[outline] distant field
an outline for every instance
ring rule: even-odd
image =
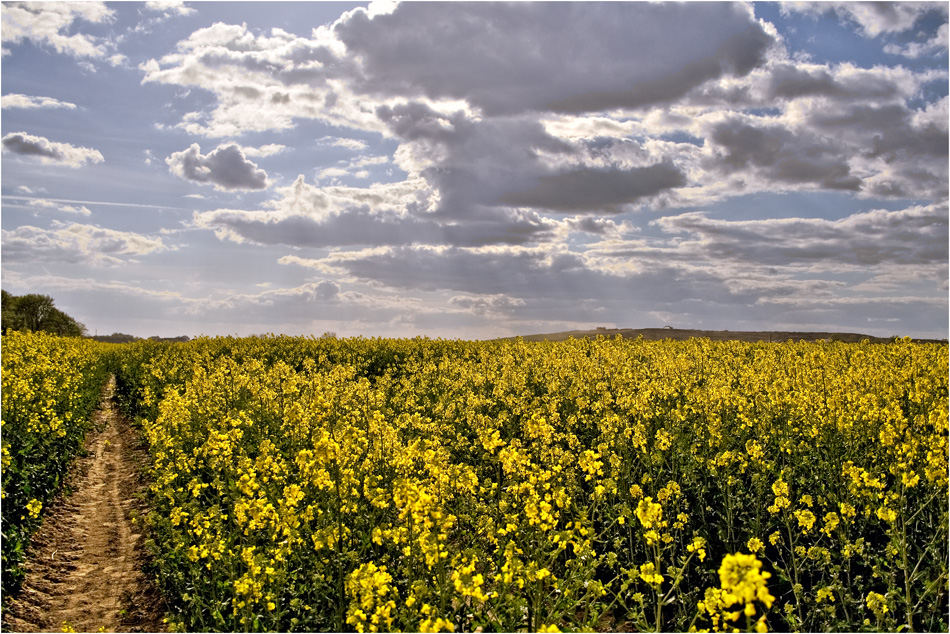
[[[611,337],[619,336],[634,339],[638,337],[652,341],[670,339],[680,341],[695,338],[705,338],[713,341],[780,342],[789,341],[816,341],[823,340],[856,343],[866,339],[873,343],[888,343],[893,341],[892,337],[884,338],[856,333],[830,332],[764,331],[744,331],[655,328],[631,329],[598,328],[591,330],[578,330],[544,334],[526,335],[522,338],[528,341],[562,341],[572,338],[587,338],[600,336]],[[918,343],[946,343],[947,339],[911,339]]]

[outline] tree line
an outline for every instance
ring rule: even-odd
[[[62,336],[86,336],[86,327],[75,319],[55,307],[53,299],[47,295],[31,294],[16,296],[2,290],[2,334],[12,331],[43,331]]]

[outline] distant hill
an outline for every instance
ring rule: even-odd
[[[121,333],[114,333],[110,335],[96,335],[88,337],[97,341],[113,343],[131,343],[142,339],[133,335]],[[149,340],[165,342],[186,342],[191,339],[187,336],[182,336],[165,338],[156,336],[149,337]]]
[[[717,330],[679,329],[667,328],[626,329],[600,328],[589,330],[578,330],[544,334],[525,335],[522,338],[528,341],[562,341],[571,338],[590,338],[601,336],[612,338],[619,335],[624,338],[634,338],[641,337],[646,340],[684,340],[692,338],[705,338],[716,341],[779,342],[790,340],[818,341],[823,340],[856,343],[866,339],[874,343],[885,343],[893,341],[893,337],[885,338],[856,333],[828,332],[768,331],[739,331]],[[913,339],[913,341],[923,343],[947,343],[947,339]]]

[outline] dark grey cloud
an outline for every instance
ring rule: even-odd
[[[166,160],[171,172],[183,179],[204,184],[211,184],[218,190],[254,190],[265,189],[268,185],[267,173],[248,159],[241,147],[236,144],[222,145],[205,155],[201,154],[200,145],[195,143],[185,150],[171,154]]]
[[[846,140],[855,142],[866,138],[864,147],[869,156],[883,157],[889,163],[898,158],[926,157],[945,158],[948,154],[948,133],[946,121],[941,125],[934,121],[918,127],[912,124],[914,112],[904,105],[882,105],[852,104],[815,112],[809,117],[809,123],[817,130],[825,134],[846,134]]]
[[[370,17],[366,11],[356,11],[335,26],[336,35],[361,62],[353,85],[357,91],[375,95],[424,96],[435,99],[464,99],[490,115],[521,113],[529,110],[579,113],[663,103],[679,97],[705,81],[727,75],[742,75],[763,62],[773,39],[743,5],[720,3],[687,4],[597,3],[408,3],[399,5],[392,13]]]
[[[857,99],[872,100],[890,100],[904,98],[904,88],[889,74],[872,70],[853,70],[848,73],[836,73],[829,67],[797,65],[789,63],[782,63],[773,65],[768,76],[767,96],[771,99],[791,99],[809,96],[820,96],[831,97],[841,100]]]
[[[419,173],[441,195],[439,214],[446,217],[469,218],[491,214],[493,207],[527,207],[559,212],[585,211],[616,214],[624,204],[635,202],[687,184],[683,172],[669,162],[632,166],[588,166],[587,161],[603,162],[613,158],[603,144],[591,143],[572,144],[551,135],[536,119],[522,116],[474,119],[460,112],[447,115],[417,101],[394,107],[382,106],[376,112],[395,134],[406,141],[416,162],[406,167]],[[567,162],[562,168],[557,161]]]
[[[604,169],[590,168],[573,169],[539,176],[528,183],[529,187],[503,195],[500,200],[504,203],[515,206],[538,207],[553,211],[567,212],[572,211],[595,211],[603,213],[620,212],[623,204],[634,202],[672,188],[684,186],[687,182],[684,174],[671,163],[661,163],[646,167],[625,169],[609,168]]]
[[[844,147],[829,140],[802,133],[797,133],[781,125],[753,125],[741,119],[729,119],[713,126],[709,139],[712,143],[713,160],[708,162],[708,166],[727,173],[740,170],[752,169],[768,179],[787,183],[814,184],[826,189],[858,191],[861,185],[861,179],[852,174]]]

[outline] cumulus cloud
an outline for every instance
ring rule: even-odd
[[[97,150],[90,148],[74,146],[67,143],[55,142],[44,137],[33,135],[23,132],[9,133],[2,138],[3,151],[14,154],[35,158],[44,163],[57,164],[75,168],[91,163],[100,163],[104,161],[102,154]]]
[[[433,99],[463,99],[490,115],[519,113],[527,110],[565,112],[593,112],[622,107],[638,107],[676,99],[701,82],[727,74],[743,75],[762,62],[773,39],[753,17],[749,9],[737,4],[710,4],[694,5],[614,3],[592,4],[429,4],[405,3],[388,13],[371,17],[367,11],[354,11],[335,25],[335,34],[360,61],[355,89],[366,94],[426,97]]]
[[[185,150],[171,154],[166,160],[171,172],[183,179],[203,184],[210,184],[219,190],[258,190],[267,188],[269,184],[267,174],[254,163],[248,160],[243,149],[236,144],[221,145],[207,154],[202,154],[199,144],[195,143]]]
[[[772,26],[756,20],[746,5],[610,3],[591,5],[514,3],[452,5],[408,3],[381,10],[355,9],[305,38],[276,29],[261,35],[244,25],[215,24],[194,32],[170,54],[142,65],[144,81],[203,87],[216,96],[212,109],[187,113],[179,127],[196,134],[220,136],[291,127],[298,119],[316,119],[358,130],[380,132],[400,142],[392,160],[412,178],[423,178],[440,201],[438,214],[464,219],[505,215],[511,206],[557,213],[617,213],[636,207],[702,203],[731,193],[774,189],[834,190],[897,198],[916,190],[939,196],[946,178],[945,165],[908,150],[899,165],[874,152],[874,143],[898,128],[874,129],[855,120],[844,136],[813,131],[824,111],[836,112],[846,106],[893,109],[909,121],[914,112],[906,104],[941,73],[894,68],[805,63],[788,59]],[[369,178],[366,166],[340,164],[321,167],[320,179]],[[318,143],[361,152],[366,142],[349,137],[325,136]],[[912,137],[923,142],[929,132],[920,128]],[[678,136],[686,141],[661,140],[658,135]],[[884,15],[905,15],[902,9],[888,9]],[[725,106],[733,115],[717,115]]]
[[[851,174],[851,169],[840,145],[824,139],[797,134],[792,130],[780,125],[755,125],[734,117],[721,122],[712,127],[709,139],[712,143],[710,164],[727,173],[735,170],[752,169],[768,180],[792,183],[814,183],[825,189],[859,190],[861,183],[860,179]]]
[[[149,11],[162,13],[168,15],[177,15],[186,16],[196,13],[195,9],[187,7],[183,0],[150,0],[145,3],[145,8]]]
[[[876,37],[882,34],[903,32],[911,29],[919,18],[929,11],[940,10],[946,14],[946,7],[937,3],[923,2],[902,2],[782,2],[783,11],[817,15],[833,12],[842,20],[856,25],[861,33],[867,37]]]
[[[668,189],[686,185],[685,175],[671,163],[661,163],[642,168],[618,169],[581,168],[543,175],[536,178],[527,188],[503,195],[500,201],[515,206],[538,207],[553,211],[564,212],[582,210],[598,211],[602,213],[619,212],[624,204],[654,195]]]
[[[413,244],[451,244],[472,245],[495,244],[521,244],[553,237],[559,224],[530,213],[511,211],[494,217],[460,220],[433,215],[431,193],[421,179],[360,187],[310,185],[301,176],[290,186],[278,190],[279,197],[263,209],[251,210],[221,209],[195,213],[193,223],[196,227],[213,230],[220,239],[261,244],[279,244],[297,247],[367,246]]]
[[[607,3],[596,5],[544,4],[405,4],[388,13],[358,9],[345,13],[331,28],[318,27],[308,39],[275,28],[268,35],[255,35],[247,27],[217,23],[197,31],[179,43],[176,52],[141,64],[145,81],[200,87],[213,91],[218,101],[212,111],[189,114],[180,124],[187,132],[217,137],[292,126],[294,118],[314,118],[371,131],[383,130],[374,114],[377,105],[391,104],[393,99],[430,100],[480,109],[491,115],[534,111],[585,112],[662,103],[676,98],[705,81],[727,75],[743,75],[762,62],[775,39],[753,16],[751,10],[737,3],[692,5]]]
[[[35,96],[29,96],[15,93],[4,95],[0,99],[0,105],[3,109],[16,108],[28,109],[47,108],[58,108],[75,109],[76,105],[70,102],[61,101],[54,98]]]
[[[930,55],[936,55],[947,50],[948,46],[948,24],[944,23],[938,29],[932,38],[922,42],[911,41],[904,45],[890,44],[884,47],[884,51],[891,54],[904,56],[911,58],[918,58]]]
[[[112,22],[115,13],[102,2],[4,2],[2,8],[2,17],[3,23],[2,38],[3,44],[18,44],[27,39],[39,45],[49,46],[60,53],[82,58],[104,58],[110,54],[111,45],[102,39],[81,33],[68,34],[73,24],[79,20],[96,23]]]
[[[116,265],[131,261],[137,257],[164,251],[169,248],[161,239],[132,232],[120,231],[87,224],[54,222],[50,230],[28,225],[22,225],[13,230],[2,230],[3,249],[2,256],[5,263],[34,265],[48,262],[81,263],[95,265]]]

